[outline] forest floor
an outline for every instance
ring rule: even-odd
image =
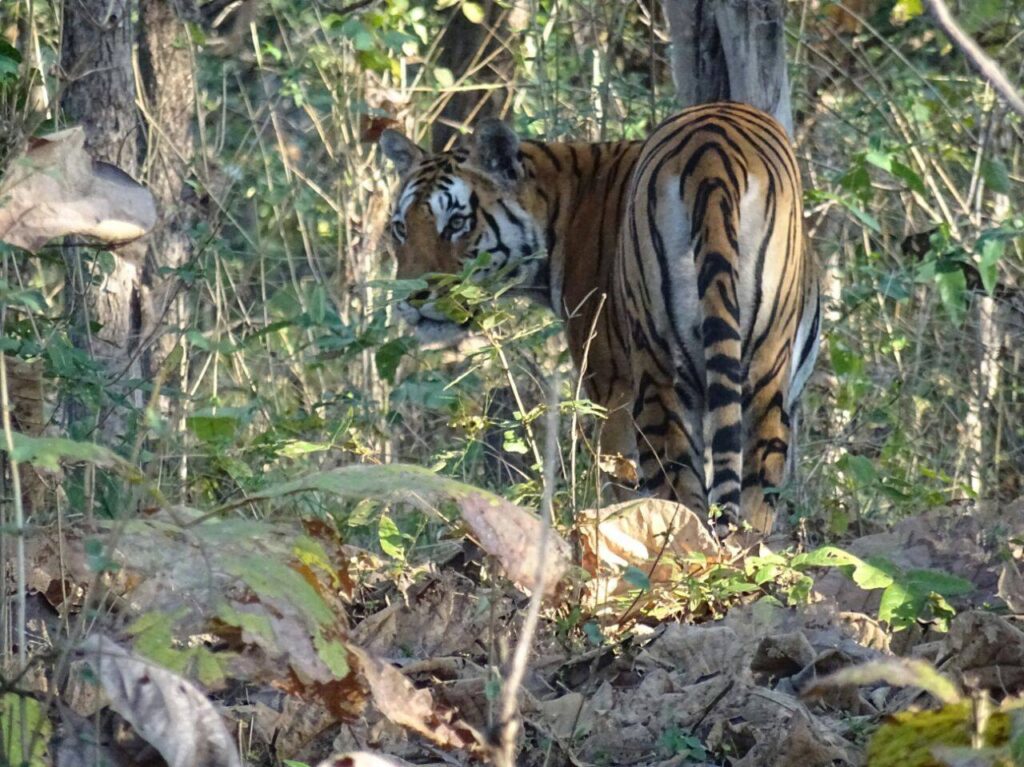
[[[842,549],[866,562],[883,563],[911,587],[915,572],[938,571],[971,582],[971,591],[949,601],[957,614],[944,626],[919,604],[901,632],[876,619],[887,593],[843,567],[812,568],[809,599],[790,606],[761,589],[737,588],[727,598],[698,600],[658,567],[683,549],[706,569],[726,560],[742,572],[744,559],[757,557],[758,569],[776,560],[763,547],[731,551],[688,522],[667,545],[647,509],[632,507],[615,527],[575,543],[586,570],[637,568],[623,579],[582,577],[580,567],[570,569],[542,612],[519,697],[521,765],[775,765],[946,764],[911,760],[881,743],[867,747],[879,724],[908,709],[933,707],[945,688],[918,674],[923,665],[876,662],[899,658],[924,660],[976,699],[983,690],[1002,700],[1024,688],[1024,632],[1012,614],[1024,610],[1024,584],[1017,568],[1024,539],[1024,499],[997,507],[943,508],[906,519],[889,530],[846,541]],[[494,574],[503,556],[482,547],[514,545],[515,534],[496,540],[470,521],[472,536],[442,540],[422,564],[396,564],[342,542],[326,524],[259,526],[257,542],[243,521],[224,520],[213,527],[181,508],[119,526],[111,547],[98,549],[92,537],[54,529],[41,530],[28,540],[28,624],[37,657],[60,649],[59,636],[103,635],[177,673],[199,681],[251,765],[316,764],[335,753],[385,753],[395,763],[451,765],[486,761],[502,679],[495,670],[513,653],[530,601],[527,591]],[[107,683],[98,687],[94,653],[105,639],[82,643],[31,681],[40,693],[57,691],[48,754],[61,765],[92,763],[76,753],[99,752],[112,764],[160,764],[152,745],[172,764],[168,749],[203,748],[205,703],[148,702],[139,685],[159,683],[158,674],[121,667],[122,701]],[[973,724],[960,723],[948,743],[968,745]],[[165,719],[170,737],[146,729],[145,717]],[[332,613],[315,621],[313,592]],[[845,669],[867,669],[844,680],[830,675]],[[765,544],[779,550],[792,543],[780,537]],[[518,551],[511,558],[527,564],[533,553]],[[653,518],[674,506],[655,503]],[[551,546],[552,562],[566,552]]]

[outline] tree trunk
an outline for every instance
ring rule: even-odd
[[[96,158],[116,165],[132,176],[137,176],[140,137],[132,65],[133,27],[130,0],[68,0],[63,9],[61,67],[66,80],[60,104],[67,122],[81,124],[86,130],[86,148]],[[140,271],[130,255],[140,252],[123,250],[106,275],[93,277],[101,259],[86,262],[79,247],[66,250],[65,311],[72,324],[72,337],[76,345],[87,350],[101,365],[110,381],[139,376],[136,353],[141,322]],[[106,442],[114,442],[124,435],[124,423],[111,409],[98,415]],[[66,411],[69,427],[81,437],[85,407],[72,401]],[[128,395],[137,399],[137,391]]]
[[[785,54],[784,6],[781,0],[662,0],[671,33],[673,77],[681,105],[686,106],[726,99],[748,103],[774,115],[792,136],[793,128]]]
[[[142,279],[148,297],[144,328],[147,335],[158,332],[161,326],[186,327],[189,318],[184,314],[186,307],[178,292],[178,279],[161,275],[161,268],[175,269],[186,263],[191,254],[190,230],[194,214],[183,197],[185,182],[194,155],[193,128],[195,117],[194,75],[190,41],[185,21],[179,16],[176,3],[166,0],[140,0],[139,65],[144,92],[145,116],[147,125],[145,182],[156,198],[160,219],[150,238]],[[155,337],[144,356],[144,368],[148,378],[155,374],[176,342],[174,335],[165,334]]]
[[[504,82],[507,86],[486,90],[459,90],[446,94],[446,100],[434,125],[431,140],[433,152],[443,151],[459,132],[460,127],[485,117],[500,115],[512,96],[509,87],[514,70],[514,59],[504,37],[508,35],[510,16],[517,15],[494,0],[485,0],[484,6],[486,15],[483,23],[474,23],[467,18],[459,3],[451,8],[448,24],[441,40],[441,49],[437,64],[451,71],[457,84],[464,76],[471,83],[498,84]],[[513,28],[524,21],[520,19],[512,24]]]

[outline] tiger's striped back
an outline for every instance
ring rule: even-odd
[[[620,316],[631,325],[625,353],[633,360],[634,418],[646,440],[640,444],[641,467],[651,489],[697,507],[714,504],[729,516],[740,514],[758,530],[771,526],[771,497],[766,504],[763,490],[783,484],[790,441],[790,413],[816,357],[819,316],[816,272],[804,248],[801,183],[796,162],[783,129],[770,116],[745,105],[729,103],[694,107],[663,123],[646,142],[633,177],[614,291]],[[652,317],[654,322],[636,322],[637,317]]]
[[[403,172],[387,240],[397,261],[399,277],[418,277],[431,272],[453,273],[484,251],[492,256],[484,272],[511,276],[521,292],[547,304],[565,319],[572,357],[585,374],[588,396],[609,410],[601,433],[604,452],[638,456],[646,490],[702,511],[712,504],[764,531],[770,527],[773,503],[763,490],[783,483],[790,440],[790,414],[816,358],[819,315],[815,269],[804,249],[799,175],[786,135],[770,116],[744,104],[720,103],[691,108],[662,123],[646,141],[605,144],[520,142],[507,127],[494,121],[483,122],[466,147],[430,156],[398,134],[386,132],[381,145]],[[401,306],[403,315],[422,335],[433,336],[446,323],[435,308],[440,289],[433,287]]]

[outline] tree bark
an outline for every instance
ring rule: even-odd
[[[781,0],[662,0],[672,39],[672,68],[679,101],[685,106],[726,99],[748,103],[775,116],[791,136],[793,127],[785,53],[784,6]]]
[[[67,122],[81,124],[86,130],[86,148],[96,158],[116,165],[132,176],[137,176],[140,138],[132,65],[133,27],[130,0],[68,0],[63,9],[61,65],[65,82],[60,104]],[[100,260],[86,264],[78,247],[66,250],[65,312],[71,321],[73,341],[99,362],[110,380],[137,377],[139,370],[135,353],[141,324],[140,272],[132,257],[115,257],[110,272],[94,282],[92,274]],[[123,435],[124,423],[109,410],[99,414],[105,441],[114,442]],[[85,410],[81,403],[71,402],[65,412],[70,426],[80,429]],[[137,391],[128,395],[139,399]],[[94,332],[92,323],[99,324]]]
[[[178,292],[179,280],[160,273],[163,267],[175,269],[186,263],[192,254],[189,233],[195,214],[185,199],[186,181],[194,154],[193,129],[195,117],[194,75],[189,34],[178,4],[169,0],[141,0],[139,11],[139,66],[144,93],[145,115],[147,125],[145,181],[156,199],[161,218],[150,238],[142,278],[146,296],[144,324],[145,335],[158,334],[161,326],[181,328],[187,325],[186,307]],[[143,357],[144,371],[149,379],[156,373],[176,342],[175,335],[165,333],[155,337]]]
[[[449,69],[457,82],[466,75],[471,81],[489,84],[507,83],[505,87],[488,90],[461,90],[450,93],[434,125],[431,138],[432,152],[443,151],[451,140],[459,134],[459,127],[485,117],[500,115],[512,96],[507,84],[511,82],[515,64],[513,57],[502,36],[508,35],[510,17],[515,13],[501,6],[496,0],[486,0],[483,4],[486,15],[483,23],[474,23],[467,18],[458,3],[450,9],[449,21],[442,38],[438,66]]]

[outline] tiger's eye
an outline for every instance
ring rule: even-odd
[[[403,221],[395,219],[391,225],[393,235],[400,240],[404,240],[406,236],[406,227]]]
[[[468,220],[467,217],[460,214],[457,214],[450,217],[448,221],[447,227],[450,231],[457,232],[463,229]]]

